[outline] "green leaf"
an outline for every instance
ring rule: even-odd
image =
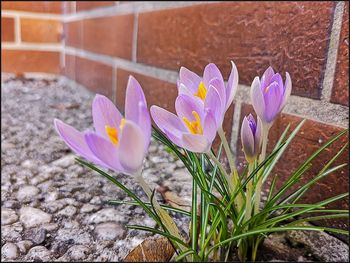
[[[160,205],[162,208],[168,211],[174,212],[182,214],[186,216],[191,216],[191,213],[181,209],[172,207],[165,205]],[[128,201],[114,200],[109,200],[108,203],[113,205],[120,204],[133,205],[137,205],[139,206],[140,204],[136,202],[132,201]],[[150,208],[151,208],[151,204],[148,202],[143,203]]]

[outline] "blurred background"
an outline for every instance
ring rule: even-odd
[[[177,95],[176,80],[181,65],[201,75],[206,64],[212,62],[218,65],[226,81],[231,68],[230,61],[234,60],[239,72],[239,91],[225,118],[224,124],[227,136],[231,137],[231,145],[238,165],[242,167],[245,161],[240,147],[239,129],[242,118],[253,110],[250,104],[249,87],[255,76],[260,76],[270,65],[285,78],[286,70],[290,73],[293,84],[292,96],[284,112],[274,125],[270,135],[270,150],[288,123],[295,127],[304,117],[308,120],[275,171],[280,175],[279,184],[308,156],[328,139],[348,126],[349,66],[349,2],[334,2],[186,2],[76,1],[65,2],[61,1],[1,1],[1,59],[2,73],[15,78],[37,77],[48,78],[57,77],[76,87],[84,87],[93,92],[107,95],[122,111],[128,75],[133,75],[142,85],[149,105],[156,104],[174,111],[174,100]],[[347,166],[341,171],[327,177],[304,198],[304,202],[312,202],[348,191],[349,175]],[[330,159],[349,138],[345,137],[316,160],[307,177],[313,177],[326,161]],[[345,220],[333,220],[324,224],[347,228],[349,223]],[[336,204],[338,208],[348,208],[348,199]],[[348,152],[340,158],[339,163],[348,162]]]

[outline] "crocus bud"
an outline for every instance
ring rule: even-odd
[[[257,124],[254,119],[254,118],[250,113],[248,116],[244,117],[244,118],[241,129],[241,139],[244,153],[245,153],[246,160],[250,163],[254,161],[258,155],[259,153],[262,141],[262,123],[259,117],[257,117]]]
[[[256,113],[264,124],[271,125],[276,118],[278,114],[282,111],[291,93],[292,85],[291,79],[289,74],[290,73],[286,72],[286,80],[284,84],[281,76],[279,73],[274,73],[274,71],[270,66],[264,73],[260,81],[258,76],[254,78],[251,88],[251,98],[252,104]]]

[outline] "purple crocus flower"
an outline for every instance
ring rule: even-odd
[[[88,160],[97,164],[115,171],[133,175],[138,174],[141,169],[144,157],[147,151],[149,145],[151,133],[151,123],[146,101],[142,88],[135,78],[130,75],[126,92],[125,109],[125,119],[112,102],[106,97],[102,95],[96,95],[93,102],[92,107],[93,122],[95,131],[90,131],[80,132],[71,126],[57,119],[54,120],[55,127],[59,135],[74,152]]]
[[[231,61],[232,69],[226,86],[225,86],[223,77],[220,71],[215,64],[211,63],[206,66],[203,74],[203,78],[200,77],[195,73],[191,71],[184,67],[181,67],[180,69],[178,85],[178,91],[179,95],[184,94],[190,96],[194,96],[196,99],[205,103],[208,97],[208,93],[213,92],[210,90],[214,89],[219,95],[220,101],[216,106],[217,110],[220,114],[221,118],[217,120],[219,121],[218,125],[221,126],[226,110],[228,109],[232,102],[235,94],[237,90],[238,80],[238,72],[234,62]]]
[[[275,73],[271,66],[264,73],[260,81],[258,76],[254,78],[251,88],[251,98],[254,109],[257,114],[261,119],[264,124],[271,125],[277,116],[283,109],[291,93],[292,85],[291,79],[289,74],[290,73],[286,72],[286,80],[284,84],[281,76],[279,73]]]
[[[257,156],[258,156],[260,149],[262,141],[262,125],[261,121],[259,117],[257,117],[257,124],[254,119],[254,118],[250,113],[248,116],[244,117],[242,124],[241,131],[241,139],[244,153],[247,161],[250,162],[254,161]]]
[[[209,151],[216,134],[218,126],[217,126],[219,114],[215,107],[220,101],[218,93],[213,89],[210,93],[209,91],[203,108],[203,103],[192,96],[182,94],[178,96],[175,102],[176,115],[164,109],[154,105],[150,109],[152,117],[154,121],[161,131],[165,133],[170,140],[177,145],[190,151],[203,153]]]

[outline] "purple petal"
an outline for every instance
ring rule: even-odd
[[[209,88],[210,81],[215,78],[222,82],[223,83],[224,81],[222,75],[220,71],[214,63],[210,63],[205,67],[203,77],[203,82],[207,88],[208,86]]]
[[[274,71],[270,65],[265,71],[261,79],[261,87],[262,91],[270,84],[272,76],[275,74]]]
[[[209,143],[206,137],[202,135],[195,135],[187,133],[188,134],[183,134],[182,138],[182,142],[183,148],[184,148],[192,152],[204,153],[209,151],[210,149],[211,143]]]
[[[284,93],[282,102],[280,108],[281,106],[280,111],[282,111],[282,110],[286,104],[288,99],[290,96],[292,88],[292,82],[290,76],[288,72],[286,72],[286,77]]]
[[[182,136],[184,133],[188,133],[188,131],[180,133],[177,132],[173,130],[169,130],[165,128],[164,127],[164,132],[165,134],[168,138],[171,141],[176,145],[180,147],[183,147]]]
[[[140,171],[145,155],[145,150],[144,152],[146,142],[144,138],[143,131],[134,123],[130,121],[126,120],[126,121],[121,133],[119,148],[119,161],[122,167],[130,174],[134,175]]]
[[[179,95],[183,94],[189,96],[193,96],[194,94],[189,88],[182,83],[181,82],[178,86],[178,95]]]
[[[98,135],[94,133],[90,132],[85,134],[85,139],[90,150],[103,162],[104,166],[113,170],[117,172],[124,172],[124,171],[120,165],[118,158],[118,148],[109,141]]]
[[[252,131],[249,125],[249,123],[246,117],[244,117],[241,129],[241,138],[243,149],[244,152],[248,161],[250,161],[250,159],[254,157],[254,139]]]
[[[259,77],[255,77],[251,86],[251,90],[250,91],[252,104],[254,109],[256,113],[260,118],[264,119],[265,106],[264,97],[261,89],[260,88],[260,84]]]
[[[221,106],[223,111],[226,110],[226,89],[224,83],[219,80],[216,78],[211,80],[208,88],[210,89],[211,87],[216,89],[220,97],[221,102]]]
[[[198,89],[201,78],[195,73],[191,71],[184,67],[182,67],[181,66],[179,75],[180,79],[180,82],[184,84],[188,89],[190,89],[192,94],[196,93]]]
[[[216,124],[219,128],[221,126],[223,119],[224,114],[223,113],[222,102],[220,97],[216,89],[211,86],[211,87],[208,92],[207,95],[204,105],[204,109],[209,112],[215,117]]]
[[[138,106],[140,102],[147,106],[147,102],[146,101],[145,96],[141,87],[137,80],[132,76],[130,76],[128,81],[126,93],[125,104],[125,118],[132,121],[136,123],[139,123],[139,110]]]
[[[106,132],[105,127],[107,125],[111,127],[118,128],[120,124],[120,122],[123,117],[121,114],[112,102],[106,97],[102,95],[97,94],[94,99],[92,105],[92,111],[94,127],[96,131],[96,133],[103,137],[108,138],[108,136]]]
[[[187,129],[179,118],[179,117],[172,113],[164,109],[154,105],[150,109],[152,117],[154,121],[161,131],[165,133],[166,130],[171,131],[176,137],[180,138],[182,134],[182,133],[187,132]]]
[[[262,128],[262,124],[261,120],[257,115],[257,124],[255,133],[254,138],[255,143],[254,146],[254,150],[257,155],[259,153],[262,142],[262,132],[263,132]]]
[[[231,61],[232,67],[230,75],[227,83],[226,92],[226,110],[229,108],[233,100],[237,90],[239,78],[238,71],[236,66],[233,61]]]
[[[145,140],[145,151],[146,153],[150,142],[151,132],[151,121],[148,109],[147,110],[147,105],[146,105],[141,102],[140,102],[138,106],[139,106],[139,122],[137,123],[143,132]]]
[[[198,114],[201,120],[202,120],[204,116],[203,109],[203,103],[196,99],[192,97],[185,95],[181,95],[176,98],[175,105],[175,107],[177,114],[182,122],[183,118],[184,117],[186,117],[189,121],[193,121],[196,119],[195,118],[192,113],[194,110]]]
[[[279,113],[280,106],[282,102],[283,98],[283,87],[281,87],[276,83],[278,82],[274,82],[267,87],[267,93],[266,91],[264,95],[265,105],[265,120],[269,123],[273,121]]]
[[[210,143],[212,143],[215,138],[218,127],[214,116],[210,111],[206,116],[204,121],[203,130],[203,135],[207,138]]]
[[[102,165],[102,163],[91,151],[86,142],[84,137],[84,133],[78,131],[70,125],[66,124],[61,121],[57,119],[54,119],[54,123],[56,130],[60,136],[69,147],[77,154],[83,157],[89,161],[97,164]]]

